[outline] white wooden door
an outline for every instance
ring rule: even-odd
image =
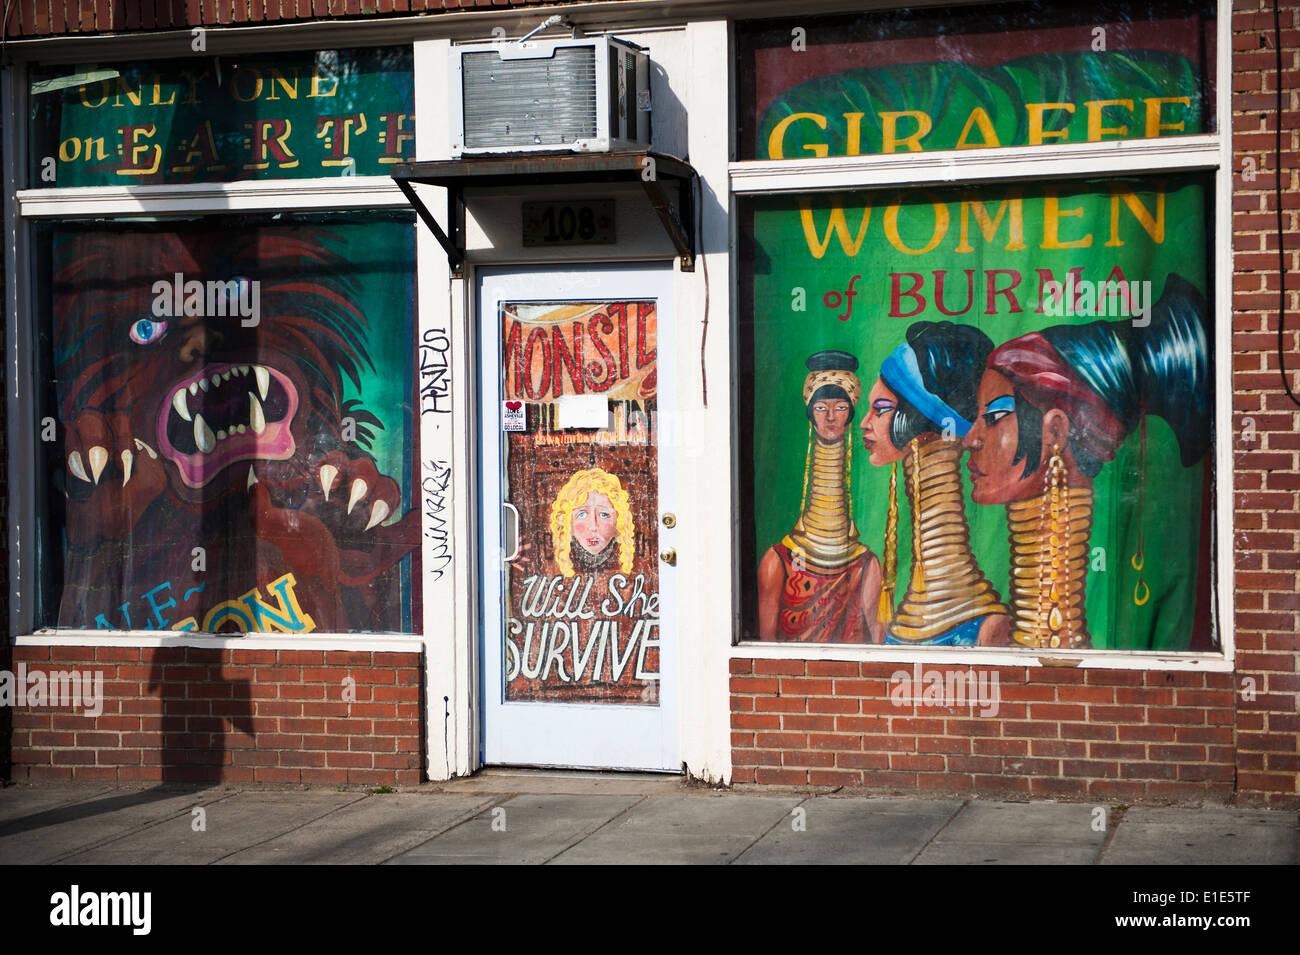
[[[658,440],[671,409],[672,267],[621,265],[539,270],[479,270],[478,291],[481,352],[481,487],[484,763],[491,764],[679,771],[676,689],[677,642],[671,628],[673,589],[671,493],[670,448]]]

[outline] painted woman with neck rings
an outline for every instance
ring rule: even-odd
[[[1143,323],[1129,320],[1055,326],[1021,336],[999,346],[989,357],[979,387],[979,417],[966,436],[974,502],[1006,505],[1011,543],[1011,601],[1014,615],[1013,640],[1024,647],[1077,649],[1092,646],[1085,615],[1085,582],[1090,551],[1094,479],[1136,427],[1142,426],[1141,467],[1145,471],[1145,415],[1164,417],[1178,441],[1182,466],[1188,467],[1204,456],[1210,441],[1211,374],[1206,329],[1207,304],[1200,292],[1175,273]],[[1130,558],[1135,577],[1133,600],[1140,606],[1152,596],[1144,580],[1140,528],[1138,551]],[[1138,525],[1142,526],[1145,475],[1138,488]]]
[[[947,322],[919,322],[909,327],[905,342],[883,361],[880,374],[868,397],[869,407],[860,427],[871,464],[892,466],[879,619],[889,626],[884,643],[939,646],[1006,645],[1010,631],[1007,610],[975,561],[971,548],[959,467],[961,444],[976,410],[976,387],[993,342],[975,327]],[[893,600],[897,571],[897,463],[903,462],[912,517],[912,567],[908,588],[895,617]]]
[[[855,373],[858,360],[844,351],[823,351],[809,357],[802,395],[810,427],[799,516],[792,530],[763,556],[758,573],[759,639],[812,642],[879,642],[874,610],[880,590],[880,562],[859,540],[849,504],[851,453],[850,425],[861,397],[861,384]]]

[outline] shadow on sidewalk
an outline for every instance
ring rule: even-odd
[[[192,784],[188,785],[164,784],[152,789],[132,793],[112,795],[97,799],[60,806],[29,815],[0,822],[0,838],[48,827],[61,825],[138,806],[146,805],[187,793],[201,793],[214,787],[210,784]]]

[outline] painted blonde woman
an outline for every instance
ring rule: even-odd
[[[572,577],[576,571],[587,573],[619,568],[624,575],[631,571],[634,559],[635,529],[627,492],[623,489],[619,478],[596,466],[573,474],[559,491],[551,508],[550,523],[555,559],[564,577]]]
[[[809,357],[802,395],[809,426],[803,493],[798,520],[790,532],[764,555],[758,570],[759,639],[766,640],[813,642],[879,642],[875,608],[879,600],[881,575],[879,561],[859,539],[849,503],[849,476],[852,440],[850,427],[861,393],[857,359],[842,351],[823,351]]]

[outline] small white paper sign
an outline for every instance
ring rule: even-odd
[[[558,429],[586,428],[607,429],[609,425],[609,410],[608,399],[602,395],[563,395],[556,400],[557,412],[557,425]]]
[[[522,432],[526,430],[526,404],[520,400],[509,400],[502,403],[502,430],[506,432]]]

